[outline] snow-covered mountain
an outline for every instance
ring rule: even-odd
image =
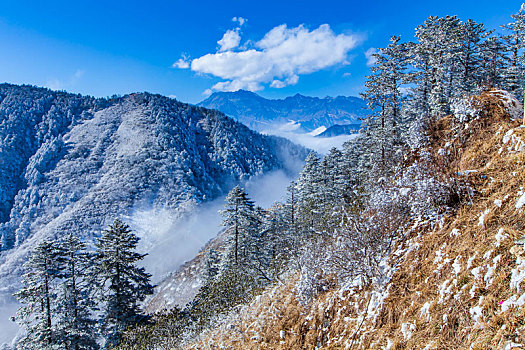
[[[327,128],[335,124],[360,124],[360,118],[366,117],[366,104],[361,98],[339,96],[334,98],[330,97],[322,98],[304,96],[299,94],[283,99],[266,99],[250,91],[241,90],[234,92],[215,92],[207,99],[199,103],[199,106],[216,109],[258,131],[265,131],[273,127],[290,123],[292,121],[298,124],[303,131],[309,132],[323,126]]]
[[[169,209],[182,214],[197,203],[212,199],[228,191],[234,184],[265,172],[279,169],[290,170],[306,156],[305,149],[281,138],[261,135],[219,112],[186,104],[158,95],[139,93],[111,99],[100,99],[28,86],[2,84],[0,89],[0,298],[9,294],[17,287],[22,265],[29,248],[42,239],[60,236],[73,232],[89,240],[117,216],[129,215],[136,208]]]

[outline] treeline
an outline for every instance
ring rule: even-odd
[[[145,255],[134,252],[139,238],[131,232],[130,227],[116,219],[96,242],[96,251],[89,251],[84,243],[74,235],[69,235],[58,241],[43,241],[33,249],[28,260],[24,266],[27,272],[23,277],[23,288],[14,295],[23,305],[18,311],[14,320],[25,328],[24,336],[18,341],[17,349],[57,349],[78,350],[99,349],[101,344],[108,348],[118,342],[121,334],[127,327],[146,321],[147,317],[139,310],[139,304],[145,297],[153,292],[153,286],[149,283],[151,275],[136,265]]]

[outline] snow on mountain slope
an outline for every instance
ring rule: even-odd
[[[30,248],[40,240],[64,235],[71,232],[90,240],[117,216],[128,216],[139,208],[170,211],[176,217],[191,211],[195,204],[221,195],[238,182],[272,170],[281,169],[289,171],[306,156],[306,150],[283,139],[261,135],[217,112],[181,103],[165,97],[143,93],[110,99],[97,99],[32,87],[3,84],[0,88],[0,233],[2,245],[0,256],[0,300],[6,299],[18,286],[21,267]]]

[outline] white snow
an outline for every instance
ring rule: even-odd
[[[516,264],[516,268],[512,269],[511,274],[510,288],[512,289],[516,289],[519,294],[521,288],[520,285],[525,279],[525,259],[522,259],[524,258],[518,256],[517,259]]]
[[[415,324],[407,322],[408,323],[403,323],[401,326],[401,331],[405,340],[409,340],[411,337],[416,327]]]
[[[475,279],[480,279],[480,273],[481,267],[477,267],[471,270],[471,274],[473,275]]]
[[[486,209],[481,215],[479,218],[478,222],[478,226],[482,226],[480,227],[485,228],[485,222],[484,224],[485,217],[490,211],[490,209]]]
[[[501,208],[502,204],[502,200],[498,199],[496,199],[495,201],[494,199],[494,204],[499,208]]]
[[[420,312],[421,316],[423,316],[426,318],[427,322],[430,321],[430,315],[429,310],[432,304],[431,302],[427,302],[421,307]]]
[[[461,258],[461,255],[460,255],[456,257],[452,265],[454,273],[457,275],[458,274],[461,272],[461,264],[459,262]]]
[[[496,241],[495,246],[498,247],[500,246],[502,241],[506,239],[509,236],[503,233],[504,229],[502,228],[500,228],[495,236]]]
[[[483,309],[482,307],[478,306],[473,306],[475,307],[471,307],[469,310],[471,317],[475,323],[475,325],[478,325],[480,322],[482,317]]]
[[[516,209],[518,209],[522,208],[525,204],[525,193],[523,193],[516,203],[515,206]]]
[[[452,237],[456,237],[460,235],[460,233],[459,229],[455,228],[450,232],[450,236]]]

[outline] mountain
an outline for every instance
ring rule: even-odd
[[[321,98],[304,96],[299,94],[283,99],[266,99],[250,91],[241,90],[234,92],[217,92],[198,104],[203,107],[216,109],[258,131],[264,131],[280,125],[288,124],[292,121],[299,123],[303,131],[309,132],[323,126],[329,127],[335,124],[360,124],[360,118],[366,117],[366,102],[360,98],[339,96],[334,98],[330,97]]]
[[[360,124],[348,124],[342,125],[338,124],[334,124],[322,132],[315,136],[320,137],[333,137],[343,135],[347,135],[354,134],[358,132],[360,127]]]
[[[226,192],[239,182],[269,171],[280,169],[289,171],[306,156],[306,150],[282,138],[261,135],[219,112],[182,103],[166,97],[143,92],[110,99],[100,99],[28,86],[1,84],[0,92],[0,300],[17,288],[22,265],[29,249],[42,239],[59,237],[72,232],[89,241],[117,216],[130,215],[138,208],[168,209],[182,216],[197,203],[212,199]]]

